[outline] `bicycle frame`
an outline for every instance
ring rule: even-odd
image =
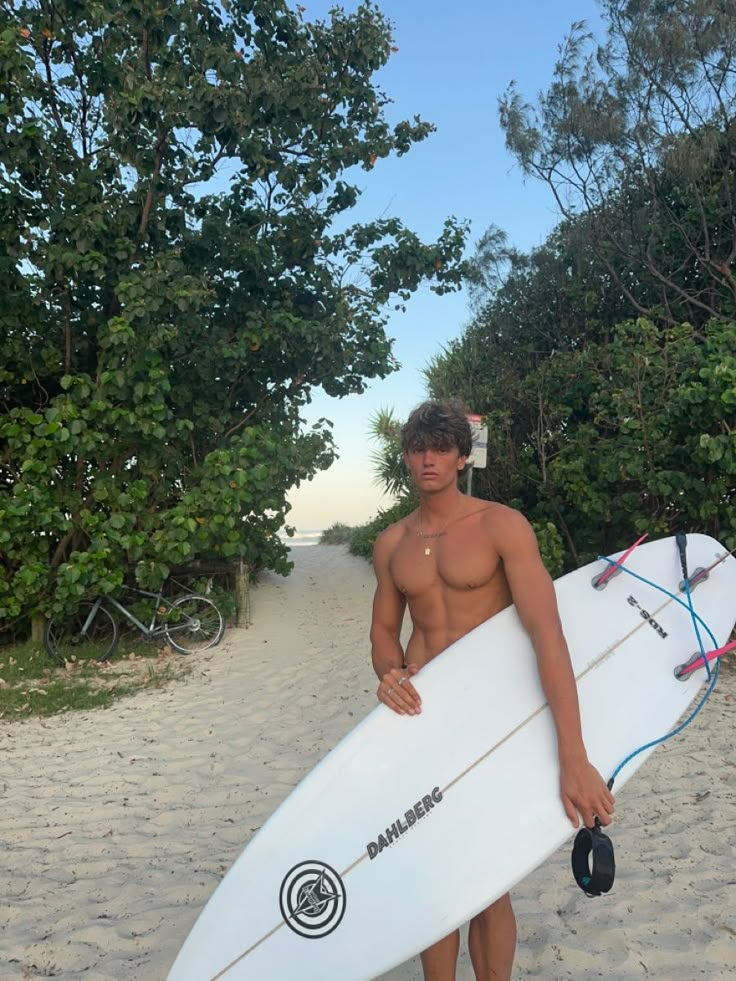
[[[144,637],[150,640],[165,637],[172,648],[186,655],[200,649],[208,649],[219,642],[225,627],[224,619],[214,602],[206,596],[188,592],[170,599],[163,595],[166,586],[164,582],[158,592],[123,586],[123,590],[140,596],[143,610],[152,602],[153,610],[150,621],[142,621],[136,613],[126,607],[128,600],[125,596],[118,598],[98,594],[84,599],[75,613],[51,618],[44,632],[44,646],[56,664],[85,659],[103,661],[113,652],[120,637],[120,615]]]
[[[113,597],[106,597],[98,596],[95,600],[88,616],[81,631],[82,635],[86,635],[97,613],[100,606],[103,602],[111,606],[137,627],[146,637],[152,637],[164,632],[162,627],[156,627],[158,617],[159,607],[163,597],[163,587],[157,594],[152,592],[137,589],[133,587],[124,587],[125,590],[149,597],[155,600],[154,608],[150,626],[146,626],[129,610]]]
[[[119,612],[130,622],[135,625],[145,637],[152,638],[164,635],[166,626],[157,626],[157,622],[160,611],[160,605],[162,601],[169,609],[173,609],[173,605],[163,595],[163,586],[158,593],[142,590],[132,587],[124,586],[123,589],[128,592],[133,592],[143,596],[149,597],[155,601],[150,626],[146,627],[134,614],[113,597],[97,597],[81,631],[82,635],[86,635],[89,628],[94,620],[100,605],[104,602]],[[167,629],[174,632],[188,629],[188,622],[175,625],[169,624]]]

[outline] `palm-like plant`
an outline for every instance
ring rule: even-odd
[[[400,437],[401,425],[390,408],[381,408],[370,418],[369,427],[371,438],[378,442],[379,446],[371,455],[371,462],[374,472],[375,482],[389,494],[400,499],[409,497],[412,491],[409,474],[404,462]]]

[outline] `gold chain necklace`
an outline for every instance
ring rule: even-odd
[[[447,528],[440,531],[428,533],[420,530],[417,531],[417,536],[424,540],[437,539],[447,534]],[[432,556],[431,546],[425,544],[424,553],[425,556]]]
[[[445,525],[443,529],[435,532],[423,532],[420,527],[417,531],[417,536],[423,540],[436,540],[446,535],[451,524],[461,516],[462,512],[462,506],[453,513]],[[425,545],[424,550],[424,556],[432,556],[432,549],[430,545]]]

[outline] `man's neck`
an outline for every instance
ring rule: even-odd
[[[440,525],[444,525],[458,515],[463,502],[464,496],[456,485],[436,494],[420,495],[420,502],[418,512],[419,521],[423,529],[431,530]]]

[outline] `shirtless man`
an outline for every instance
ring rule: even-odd
[[[589,763],[583,742],[575,680],[561,626],[552,582],[542,563],[534,532],[521,513],[502,505],[465,496],[458,488],[458,474],[463,471],[472,446],[470,427],[462,411],[454,405],[427,401],[414,410],[402,430],[403,457],[419,492],[419,509],[383,531],[376,542],[373,559],[377,581],[371,630],[373,666],[380,680],[377,698],[400,715],[412,716],[422,712],[422,702],[410,679],[432,658],[492,615],[514,603],[535,650],[540,679],[555,721],[560,769],[560,791],[565,810],[574,827],[578,827],[580,814],[586,826],[593,827],[596,815],[604,826],[609,824],[615,801],[598,771]],[[515,916],[507,893],[470,922],[468,943],[476,981],[510,981],[516,942]],[[425,981],[454,981],[459,947],[458,931],[425,950],[421,957]],[[401,626],[407,603],[414,628],[404,653],[400,641]]]

